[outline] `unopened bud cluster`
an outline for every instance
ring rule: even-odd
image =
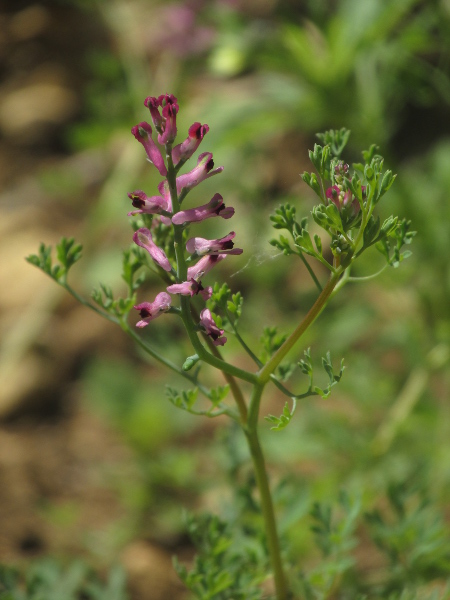
[[[334,203],[339,210],[346,209],[353,215],[357,215],[360,210],[360,204],[357,198],[354,197],[351,191],[347,186],[345,178],[349,176],[349,165],[340,160],[334,168],[334,184],[326,190],[326,196],[329,201]],[[364,195],[365,189],[363,186],[362,190]]]

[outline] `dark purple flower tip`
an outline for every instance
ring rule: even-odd
[[[199,146],[204,136],[209,131],[209,127],[207,124],[203,125],[196,121],[189,129],[188,136],[186,140],[173,148],[172,157],[175,166],[181,160],[186,161],[192,156]]]
[[[178,112],[179,108],[176,97],[171,94],[164,94],[157,98],[153,97],[147,97],[144,102],[144,105],[148,107],[154,124],[158,132],[158,142],[163,145],[173,142],[177,134],[176,121],[176,115]],[[160,106],[162,110],[160,114]]]
[[[203,288],[201,281],[197,281],[192,278],[185,282],[178,284],[174,284],[166,288],[169,293],[174,294],[186,295],[192,296],[200,294],[205,301],[211,297],[212,293],[212,287]]]
[[[149,197],[141,190],[137,190],[128,194],[128,196],[132,201],[132,205],[139,210],[129,212],[127,216],[132,216],[136,214],[160,214],[164,211],[168,211],[168,204],[166,199],[161,196],[155,196]]]
[[[214,345],[218,346],[222,346],[226,343],[227,339],[226,337],[223,337],[224,330],[219,328],[216,324],[212,317],[211,313],[209,309],[206,308],[201,311],[200,316],[200,325],[207,335],[208,335],[212,338]]]
[[[222,238],[214,240],[210,240],[198,237],[189,239],[186,245],[187,252],[194,253],[200,256],[208,254],[209,255],[223,253],[237,255],[241,254],[243,250],[238,248],[234,248],[234,243],[232,240],[235,236],[235,232],[230,232],[228,235]]]
[[[216,193],[208,204],[196,208],[178,212],[172,218],[172,223],[176,225],[180,225],[186,222],[199,222],[212,217],[218,216],[227,219],[234,215],[234,208],[225,206],[223,202],[223,198],[220,194]]]
[[[146,122],[142,122],[130,129],[134,136],[143,146],[147,154],[148,160],[157,168],[161,175],[165,177],[167,174],[167,170],[163,158],[159,149],[156,145],[152,138],[152,127]]]
[[[171,265],[164,251],[153,242],[150,230],[146,228],[140,228],[133,234],[133,241],[138,245],[148,251],[151,257],[157,265],[158,264],[163,270],[170,272],[172,269]]]
[[[159,107],[160,105],[163,109],[163,113],[164,113],[164,109],[166,106],[170,106],[174,107],[175,111],[178,112],[179,108],[177,98],[172,94],[163,94],[158,97],[157,101]]]
[[[156,297],[153,303],[144,302],[133,307],[140,312],[141,320],[136,325],[136,327],[142,328],[148,325],[150,321],[155,319],[165,312],[170,309],[171,303],[171,296],[165,292],[161,292]]]

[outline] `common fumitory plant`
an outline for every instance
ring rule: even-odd
[[[408,222],[391,216],[382,222],[376,214],[377,205],[394,182],[395,176],[383,167],[383,159],[373,146],[363,154],[364,162],[350,166],[340,157],[350,134],[345,129],[323,133],[309,155],[315,171],[303,174],[303,180],[317,194],[318,202],[311,214],[316,233],[310,234],[308,217],[297,220],[295,207],[287,204],[277,209],[271,218],[274,229],[288,232],[269,242],[287,255],[296,255],[304,264],[317,287],[317,298],[287,336],[279,337],[273,327],[262,330],[263,352],[251,348],[242,336],[239,324],[243,303],[242,295],[225,284],[211,284],[212,271],[219,274],[221,261],[231,261],[245,250],[235,247],[235,234],[228,225],[235,212],[218,192],[198,206],[185,207],[188,194],[206,179],[219,174],[224,167],[216,167],[211,152],[202,152],[191,170],[180,172],[197,150],[209,130],[208,125],[197,122],[190,127],[186,138],[176,145],[178,102],[172,94],[148,97],[143,104],[149,109],[151,124],[145,120],[131,128],[132,134],[143,147],[148,160],[163,178],[156,190],[147,192],[140,190],[130,191],[131,209],[128,215],[135,218],[131,248],[124,251],[122,276],[127,286],[127,297],[117,299],[106,285],[93,292],[93,302],[83,299],[69,284],[67,278],[70,267],[81,258],[82,247],[71,239],[63,238],[57,246],[57,264],[52,263],[51,248],[42,244],[37,255],[28,257],[28,261],[40,268],[84,304],[123,329],[156,361],[190,382],[195,387],[179,392],[170,386],[167,396],[175,406],[190,413],[210,417],[226,415],[239,425],[248,444],[259,494],[257,502],[264,522],[263,557],[266,548],[276,600],[284,600],[293,595],[294,566],[283,559],[270,487],[258,431],[263,394],[267,387],[274,385],[287,399],[280,416],[266,415],[274,430],[282,430],[292,420],[298,400],[310,396],[327,397],[341,378],[344,366],[334,372],[329,353],[321,360],[329,383],[322,389],[314,383],[310,351],[306,349],[302,358],[287,368],[283,361],[339,289],[357,279],[351,275],[354,264],[367,249],[374,248],[386,258],[386,266],[397,267],[407,255],[401,248],[412,240]],[[267,566],[256,568],[252,557],[236,559],[235,553],[225,565],[227,543],[218,542],[228,535],[218,518],[208,520],[207,559],[197,562],[191,574],[179,565],[180,576],[199,598],[261,598],[260,584],[267,576]],[[142,329],[158,327],[153,321],[160,318],[174,318],[180,321],[192,346],[192,354],[181,364],[175,364],[164,356]],[[217,217],[225,220],[224,235],[216,240],[196,236],[196,223]],[[253,362],[254,369],[245,369],[226,355],[229,336],[234,336]],[[206,365],[223,373],[227,385],[211,389],[202,382],[203,369]],[[160,280],[160,289],[155,297],[140,296],[139,289],[149,273]],[[296,367],[306,376],[305,390],[289,389],[285,381]],[[325,281],[314,271],[317,262],[329,272]],[[327,532],[326,517],[318,509],[315,517],[325,523],[322,530]],[[251,394],[245,394],[240,382],[250,383]],[[208,405],[199,404],[199,395],[203,395]]]

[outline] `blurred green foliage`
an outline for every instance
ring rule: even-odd
[[[111,569],[107,580],[104,584],[86,565],[80,561],[73,562],[65,568],[53,560],[41,560],[28,569],[25,578],[16,569],[0,565],[0,600],[63,600],[127,600],[128,596],[125,587],[125,574],[121,568]]]
[[[215,187],[232,200],[240,217],[236,236],[246,250],[234,272],[224,263],[222,271],[233,293],[241,290],[246,301],[240,323],[256,348],[262,333],[261,323],[280,323],[279,336],[288,332],[316,295],[296,257],[281,259],[268,243],[270,232],[269,216],[280,203],[294,205],[300,218],[310,212],[312,193],[299,177],[316,131],[345,126],[352,130],[348,160],[359,160],[358,150],[373,143],[381,146],[398,176],[385,217],[395,210],[411,220],[418,233],[412,258],[401,272],[385,272],[377,281],[345,287],[304,340],[317,357],[329,350],[336,356],[344,356],[348,368],[338,391],[329,399],[309,399],[300,403],[289,427],[276,434],[263,422],[264,438],[275,482],[282,532],[305,571],[297,568],[293,579],[305,598],[332,598],[409,600],[450,598],[444,581],[449,577],[450,425],[449,387],[450,275],[448,256],[450,168],[450,7],[444,0],[359,0],[272,2],[266,11],[262,2],[246,3],[212,2],[192,9],[194,22],[215,31],[211,43],[200,52],[177,56],[170,44],[131,46],[131,40],[143,35],[138,22],[164,25],[163,3],[128,2],[131,20],[119,21],[126,1],[84,3],[108,31],[111,45],[103,51],[85,53],[91,80],[85,91],[85,118],[66,132],[74,152],[104,145],[147,116],[138,104],[146,95],[173,92],[181,98],[180,136],[195,119],[209,123],[211,130],[203,144],[226,169]],[[106,356],[87,365],[82,378],[86,396],[95,399],[91,406],[116,427],[134,449],[141,474],[132,488],[118,485],[139,513],[135,534],[155,509],[162,524],[174,518],[174,498],[178,493],[201,497],[203,491],[220,489],[226,480],[235,482],[246,529],[250,528],[254,486],[247,480],[246,457],[241,441],[227,431],[234,443],[221,445],[222,437],[210,435],[186,446],[186,435],[202,425],[164,400],[164,373],[150,381],[142,376],[143,363],[118,362]],[[154,174],[131,172],[124,162],[116,161],[89,217],[92,246],[110,205],[127,187],[150,190],[156,180]],[[182,570],[183,579],[194,590],[207,569],[224,589],[230,582],[219,578],[221,549],[213,566],[202,556],[195,577]],[[203,526],[207,550],[226,537],[219,519]],[[378,257],[368,258],[358,275],[374,273],[382,263]],[[267,412],[282,413],[285,399],[274,394]],[[95,259],[103,266],[113,250],[104,242]],[[215,509],[228,516],[230,502],[216,498]],[[161,341],[175,332],[157,326],[152,334]],[[360,567],[359,558],[369,553],[376,565]],[[205,452],[213,467],[200,478]],[[334,503],[339,488],[348,490],[349,495]],[[315,536],[325,557],[311,547]],[[236,568],[251,564],[233,556]],[[123,200],[123,217],[116,230],[127,227]],[[55,183],[51,174],[43,180],[53,190]],[[437,592],[427,588],[433,581],[442,584]],[[223,478],[216,465],[229,465]],[[178,515],[172,528],[183,527]],[[35,598],[11,594],[3,598]]]

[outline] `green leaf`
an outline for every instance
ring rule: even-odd
[[[301,176],[304,182],[322,199],[322,190],[316,174],[312,173],[304,172]]]
[[[362,153],[363,157],[366,164],[369,164],[375,156],[376,152],[379,148],[376,144],[372,144],[369,149],[370,150],[364,151]]]
[[[322,242],[320,236],[316,234],[314,234],[314,241],[319,254],[320,254],[321,257],[323,254],[322,246]]]
[[[261,337],[260,342],[262,343],[264,352],[261,358],[262,362],[266,362],[266,360],[272,356],[282,345],[287,338],[287,334],[278,334],[277,327],[265,327],[263,330],[263,334]]]
[[[140,247],[135,246],[123,251],[122,270],[122,278],[127,285],[128,289],[132,292],[136,291],[141,285],[145,279],[145,273],[140,277],[136,278],[137,273],[141,267],[147,264],[147,259],[144,253]]]
[[[320,141],[330,147],[331,151],[334,156],[339,157],[347,144],[350,136],[351,131],[345,128],[341,128],[340,130],[329,130],[324,133],[320,133],[316,134]]]
[[[81,258],[82,252],[82,246],[75,243],[74,238],[65,238],[64,236],[56,246],[56,254],[60,264],[52,265],[52,247],[41,243],[37,255],[29,255],[26,259],[29,263],[39,268],[57,282],[64,284],[66,275],[71,267]]]
[[[316,223],[332,235],[336,232],[344,232],[343,226],[340,213],[335,204],[332,202],[327,205],[318,205],[313,208],[312,215]]]
[[[175,406],[189,412],[197,400],[198,394],[198,388],[196,387],[192,389],[187,390],[179,391],[167,385],[166,388],[166,394],[170,402]]]
[[[387,192],[390,188],[394,182],[397,176],[398,175],[393,175],[392,171],[388,170],[389,171],[386,171],[384,175],[380,185],[379,198]]]
[[[380,223],[380,218],[378,217],[376,218],[372,215],[369,219],[363,233],[363,247],[367,248],[374,244],[379,238],[380,228],[381,230]]]
[[[275,247],[279,250],[283,252],[283,254],[287,256],[293,254],[294,252],[291,247],[289,241],[284,236],[280,236],[279,240],[275,239],[269,240],[269,244]]]
[[[318,253],[314,249],[311,238],[307,230],[305,228],[301,233],[301,234],[296,236],[294,241],[296,246],[303,252],[309,255],[316,257]]]
[[[211,389],[209,394],[209,398],[215,408],[222,400],[224,400],[229,393],[230,387],[227,383],[226,385],[222,386],[218,386]]]
[[[57,257],[61,264],[64,268],[66,274],[72,266],[81,258],[82,252],[82,247],[80,244],[76,244],[74,238],[66,238],[64,236],[56,246],[56,251]]]
[[[286,427],[290,422],[295,412],[296,407],[296,403],[294,401],[292,411],[290,410],[288,401],[284,406],[282,414],[278,417],[269,414],[263,418],[274,425],[270,429],[274,431],[280,431]]]
[[[295,218],[296,212],[296,208],[288,204],[285,205],[281,205],[277,210],[276,208],[275,214],[270,216],[270,220],[271,220],[275,229],[286,229],[291,232],[292,232],[295,225],[297,223]]]

